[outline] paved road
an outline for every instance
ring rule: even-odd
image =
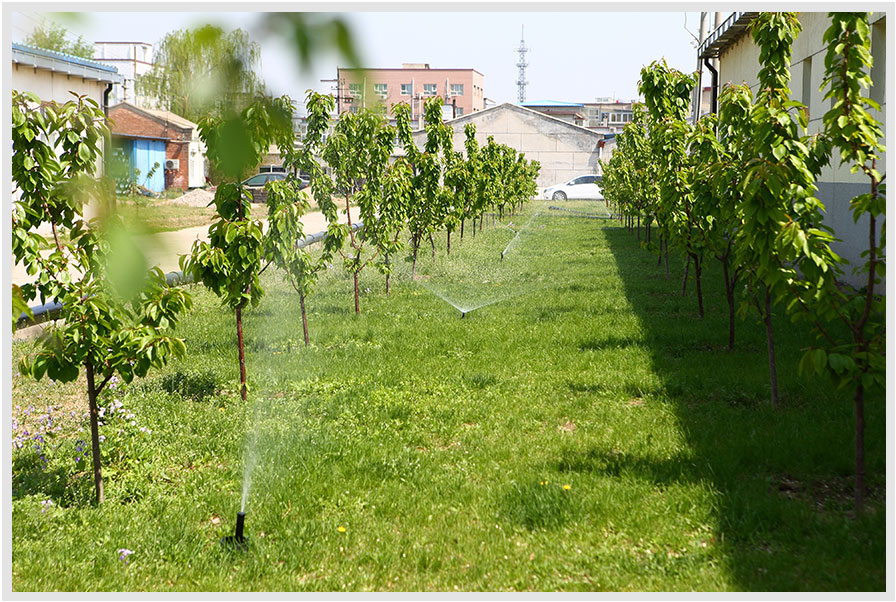
[[[207,240],[208,225],[150,235],[135,237],[145,254],[149,265],[159,265],[165,273],[179,270],[179,256],[188,253],[195,239]],[[326,229],[326,220],[321,212],[312,212],[305,215],[303,219],[304,231],[306,235],[317,233]],[[19,285],[36,280],[37,276],[29,276],[21,263],[13,266],[11,282]],[[352,224],[358,220],[358,207],[352,207]],[[341,221],[345,222],[345,211],[340,211]],[[49,254],[52,250],[48,250],[44,253]]]

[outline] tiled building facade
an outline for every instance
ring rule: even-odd
[[[484,75],[473,69],[433,69],[427,64],[405,63],[402,68],[388,69],[337,69],[337,113],[341,114],[348,111],[355,112],[361,108],[382,104],[386,107],[388,115],[392,117],[392,106],[404,101],[411,106],[411,119],[415,122],[422,117],[423,105],[428,98],[438,96],[444,99],[445,105],[452,105],[452,114],[445,117],[457,117],[481,110],[485,108],[484,85]]]

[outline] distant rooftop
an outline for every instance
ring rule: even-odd
[[[198,125],[178,115],[165,110],[147,108],[138,106],[126,101],[124,101],[110,108],[123,106],[152,116],[161,121],[171,123],[179,127],[186,129],[193,129],[198,128]]]
[[[584,107],[583,103],[574,103],[550,100],[541,100],[539,101],[531,101],[520,103],[520,106],[527,107]]]

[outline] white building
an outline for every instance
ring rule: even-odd
[[[832,246],[835,251],[855,265],[861,265],[864,261],[860,254],[867,248],[869,224],[866,216],[855,223],[849,208],[850,199],[870,191],[869,179],[861,173],[850,173],[850,165],[840,165],[839,154],[835,151],[818,179],[816,196],[826,207],[825,221],[841,241]],[[792,44],[790,97],[806,105],[809,115],[808,134],[817,134],[823,127],[823,116],[831,105],[831,100],[825,100],[821,85],[824,78],[826,45],[822,38],[831,22],[826,12],[801,12],[797,15],[803,29]],[[698,50],[698,56],[702,59],[718,58],[717,93],[728,83],[749,85],[755,96],[758,92],[759,48],[753,41],[747,29],[750,23],[759,14],[754,12],[736,12],[730,14],[724,22],[708,36]],[[887,103],[887,67],[886,12],[872,12],[869,18],[873,64],[871,75],[874,86],[863,92],[882,107],[880,111],[871,110],[872,115],[882,124],[882,129],[886,133]],[[865,278],[848,272],[843,276],[850,284],[861,285]],[[882,153],[877,168],[884,174],[887,164],[886,153]],[[718,107],[709,107],[714,113]]]
[[[101,41],[94,43],[94,60],[111,65],[116,67],[123,78],[123,82],[113,87],[111,104],[116,104],[120,102],[128,102],[141,106],[147,106],[151,104],[147,99],[136,94],[136,78],[148,72],[153,67],[153,48],[152,44],[141,42],[117,42]]]
[[[108,109],[112,86],[122,83],[122,78],[116,68],[86,59],[13,42],[12,47],[11,86],[12,90],[33,92],[43,101],[55,101],[61,104],[76,99],[76,96],[85,96],[93,100],[104,110]],[[102,171],[102,161],[98,160],[98,169]]]

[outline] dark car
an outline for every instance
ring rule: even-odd
[[[263,188],[268,181],[285,180],[288,174],[284,172],[267,172],[265,173],[260,173],[250,177],[242,182],[243,186],[251,188]]]
[[[273,171],[271,172],[259,173],[247,179],[242,182],[243,186],[247,187],[252,195],[252,203],[262,203],[266,201],[267,194],[265,188],[266,182],[284,180],[290,175],[285,172]],[[309,182],[308,177],[298,176],[296,178],[300,183],[299,189],[302,190],[308,186]]]

